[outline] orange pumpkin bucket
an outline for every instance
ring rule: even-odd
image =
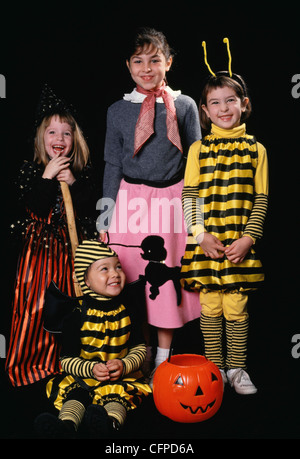
[[[156,370],[153,381],[153,396],[156,407],[160,413],[174,421],[184,423],[194,423],[203,421],[213,416],[219,409],[221,405],[223,397],[223,382],[221,374],[217,366],[202,355],[190,354],[183,354],[172,356],[161,364]]]

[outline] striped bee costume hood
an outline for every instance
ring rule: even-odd
[[[99,300],[109,300],[110,298],[98,294],[91,290],[87,285],[85,281],[85,277],[87,270],[91,264],[95,262],[100,259],[111,257],[116,257],[118,256],[116,252],[106,245],[95,240],[84,240],[82,244],[77,247],[75,256],[74,265],[75,274],[78,282],[84,295],[89,295]]]

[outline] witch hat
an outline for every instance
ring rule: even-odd
[[[67,104],[65,100],[59,98],[54,92],[48,85],[49,84],[44,84],[41,94],[40,99],[37,106],[35,118],[35,128],[37,128],[41,123],[45,116],[50,116],[56,114],[62,114],[67,113],[71,114],[75,119],[78,115],[75,109],[71,104]]]

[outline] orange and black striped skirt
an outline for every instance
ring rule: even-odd
[[[31,384],[60,371],[59,358],[59,345],[53,336],[43,328],[43,322],[42,318],[45,292],[52,279],[63,293],[74,296],[73,281],[73,264],[66,225],[55,229],[55,233],[51,230],[51,226],[40,220],[34,220],[27,226],[24,245],[18,260],[10,339],[6,362],[6,370],[13,386],[21,386]]]

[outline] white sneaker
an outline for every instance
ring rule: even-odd
[[[257,392],[257,389],[252,382],[247,372],[241,368],[236,368],[238,369],[232,369],[227,371],[227,377],[230,384],[234,388],[237,393],[246,395],[249,394],[253,394]]]

